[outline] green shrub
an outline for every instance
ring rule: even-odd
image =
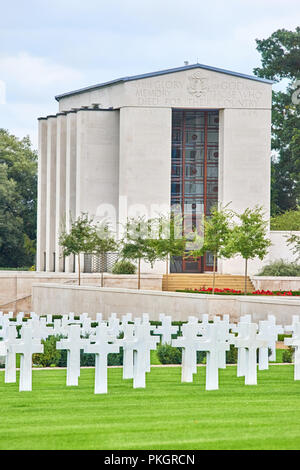
[[[279,342],[283,342],[285,338],[292,337],[292,335],[290,334],[278,334],[278,340]]]
[[[129,261],[127,260],[119,260],[121,261],[117,261],[113,267],[112,272],[114,274],[135,274],[137,269],[135,265]]]
[[[271,230],[285,231],[289,230],[292,231],[296,231],[300,230],[300,208],[296,209],[298,210],[291,210],[275,216],[270,218],[270,226]]]
[[[226,363],[229,364],[235,364],[237,363],[238,349],[231,344],[230,346],[230,350],[228,351],[226,351]]]
[[[56,349],[56,342],[60,340],[60,336],[51,336],[46,339],[41,341],[44,346],[44,353],[34,354],[33,357],[33,363],[43,367],[58,366],[61,354],[61,351]]]
[[[157,356],[161,364],[181,364],[182,356],[181,348],[173,347],[170,345],[166,344],[159,344],[157,348]]]
[[[204,351],[197,351],[197,364],[205,364],[206,362],[206,357],[207,353]]]
[[[82,350],[81,349],[80,356],[80,363],[81,367],[94,367],[95,365],[95,354],[87,353],[86,353]],[[119,353],[115,354],[108,354],[108,366],[121,366],[123,363],[123,349],[121,348]],[[60,355],[60,359],[58,365],[60,367],[67,367],[67,352],[66,350],[62,350]]]
[[[256,275],[260,276],[300,276],[300,265],[295,262],[293,262],[289,263],[281,259],[282,260],[277,260],[263,267],[261,271]]]
[[[282,362],[287,363],[292,363],[293,357],[293,349],[290,347],[287,348],[289,349],[284,350],[282,354]]]

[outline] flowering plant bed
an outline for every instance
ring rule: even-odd
[[[245,295],[253,295],[274,296],[300,296],[300,291],[280,291],[260,290],[256,290]],[[221,288],[215,288],[214,294],[225,295],[244,295],[244,291],[227,288],[219,289]],[[177,290],[176,292],[194,293],[205,294],[212,294],[212,288],[202,287],[198,289],[193,289]]]

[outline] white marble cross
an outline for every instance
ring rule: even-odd
[[[150,317],[148,313],[143,313],[142,316],[142,323],[147,324],[149,324],[150,320]]]
[[[93,333],[93,329],[91,325],[91,318],[87,317],[88,318],[83,318],[81,330],[82,337],[83,336],[89,335]]]
[[[159,316],[159,320],[161,323],[166,315],[165,314],[165,313],[160,313]]]
[[[134,325],[137,326],[142,324],[142,319],[140,317],[136,317],[135,319],[134,317]]]
[[[197,352],[200,345],[200,338],[198,335],[198,325],[192,322],[187,323],[182,325],[182,335],[172,340],[172,346],[182,348],[182,365],[181,382],[193,382],[193,376],[197,371]]]
[[[38,315],[34,312],[30,312],[30,318],[33,320],[39,319],[39,315]]]
[[[81,327],[77,324],[73,325],[73,324],[68,327],[68,338],[60,340],[56,344],[56,349],[63,350],[67,350],[67,386],[78,386],[78,379],[80,375],[80,350],[85,348],[89,341],[80,337]]]
[[[85,312],[81,314],[80,317],[80,321],[82,321],[87,318],[89,318],[89,314],[86,312]]]
[[[7,330],[6,338],[2,343],[2,348],[4,347],[6,351],[5,352],[5,383],[16,383],[16,353],[12,351],[10,346],[17,344],[17,331],[16,326],[10,325]]]
[[[62,325],[62,319],[54,319],[53,322],[53,335],[58,336],[67,336],[68,334],[68,330],[69,326],[66,324]]]
[[[79,318],[80,319],[75,319],[75,315],[74,312],[70,312],[68,315],[64,315],[63,318],[67,318],[67,321],[68,325],[73,324],[79,324],[81,323],[81,319]]]
[[[237,360],[237,376],[240,377],[245,376],[246,372],[246,349],[242,347],[240,347],[239,349],[238,347]],[[239,337],[244,337],[247,333],[248,330],[246,326],[243,326],[243,325],[251,323],[251,315],[245,315],[240,317],[240,319],[239,323],[232,328],[233,333],[238,333]]]
[[[123,379],[129,379],[133,378],[133,344],[135,341],[134,333],[135,325],[131,324],[125,324],[124,327],[124,336],[122,339],[118,340],[120,345],[123,347]]]
[[[17,314],[16,321],[16,325],[21,325],[23,324],[24,312],[20,312]]]
[[[292,338],[284,338],[284,343],[285,345],[293,347],[295,349],[294,354],[294,380],[300,380],[300,323],[298,322],[293,324],[293,334]]]
[[[2,357],[6,356],[7,352],[7,348],[6,347],[5,342],[4,340],[0,340],[0,357]]]
[[[98,326],[102,323],[103,319],[103,314],[101,313],[96,313],[96,321],[98,324]]]
[[[220,348],[218,358],[218,367],[224,369],[226,368],[226,351],[230,350],[230,344],[234,344],[234,334],[230,333],[231,326],[227,320],[221,320],[216,323],[217,329],[217,337],[221,344],[225,343],[229,346],[228,347]]]
[[[235,346],[239,349],[244,348],[246,352],[245,355],[245,385],[257,385],[257,349],[268,346],[268,339],[263,336],[261,332],[257,334],[258,327],[256,323],[242,323],[239,332],[238,337],[235,338],[234,342]]]
[[[295,325],[296,323],[300,323],[300,315],[293,315],[292,318],[292,324],[290,325],[286,325],[284,328],[285,332],[290,333],[292,333],[294,331]]]
[[[10,325],[11,324],[8,316],[6,315],[4,315],[1,319],[1,323],[2,329],[0,331],[0,337],[4,339],[6,339],[8,333],[8,329]]]
[[[30,319],[26,322],[26,326],[31,326],[33,331],[33,337],[37,339],[41,339],[45,340],[50,336],[54,334],[54,328],[52,327],[47,326],[47,321],[45,317],[41,317],[41,318]]]
[[[128,313],[124,315],[122,315],[121,319],[122,327],[123,329],[124,325],[128,324],[128,322],[132,322],[132,313]]]
[[[265,370],[269,369],[269,349],[268,345],[264,347],[259,348],[259,360],[258,362],[259,366],[259,370]],[[268,343],[269,345],[272,338],[272,329],[269,321],[267,320],[263,320],[265,321],[259,321],[259,331],[264,337],[268,338]]]
[[[208,325],[206,335],[200,338],[200,346],[198,346],[198,351],[207,351],[206,362],[206,390],[217,390],[219,387],[219,382],[218,371],[221,361],[221,366],[224,367],[224,360],[226,368],[226,353],[230,348],[230,342],[233,341],[233,335],[229,334],[228,328],[225,322],[216,322],[218,323]]]
[[[134,325],[134,338],[132,342],[128,339],[127,342],[127,349],[132,348],[133,352],[133,388],[145,388],[146,384],[146,372],[149,371],[150,363],[150,351],[155,350],[158,343],[160,339],[150,334],[150,329],[148,324],[141,323],[141,324]]]
[[[118,343],[112,343],[112,338],[109,332],[109,327],[102,324],[96,327],[96,334],[93,339],[94,343],[88,343],[83,350],[87,353],[95,354],[95,386],[94,393],[97,394],[107,393],[107,357],[109,353],[118,353],[120,347]]]
[[[270,324],[270,335],[271,335],[269,344],[268,345],[271,350],[271,354],[269,358],[270,361],[276,361],[276,342],[278,338],[278,334],[283,334],[284,330],[282,325],[276,325],[276,317],[273,315],[268,314],[268,320],[267,320]]]
[[[118,318],[116,314],[117,313],[112,313],[109,318],[108,321],[109,334],[112,336],[114,336],[117,338],[122,330],[119,319]]]
[[[152,332],[156,335],[161,335],[161,343],[164,344],[168,344],[170,345],[172,341],[172,335],[176,335],[178,332],[178,326],[173,326],[172,323],[172,318],[171,316],[167,316],[165,315],[162,319],[161,323],[163,324],[161,326],[157,326]]]
[[[21,332],[21,339],[18,339],[12,344],[9,347],[12,352],[16,354],[21,354],[20,366],[20,370],[19,391],[32,391],[32,355],[35,353],[43,353],[44,349],[43,345],[41,343],[40,339],[35,339],[33,336],[33,330],[31,326],[23,326]]]

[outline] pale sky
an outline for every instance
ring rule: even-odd
[[[182,66],[186,59],[191,64],[196,62],[247,74],[253,74],[253,68],[260,65],[260,56],[256,49],[255,38],[266,38],[279,28],[294,30],[300,23],[300,0],[190,0],[185,2],[181,0],[65,0],[0,0],[0,125],[20,137],[28,134],[37,148],[37,117],[58,112],[58,103],[54,100],[55,95],[83,87],[122,77]]]

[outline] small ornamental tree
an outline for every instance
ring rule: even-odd
[[[292,246],[292,251],[296,256],[296,260],[299,261],[300,261],[300,236],[296,234],[291,234],[291,235],[287,237],[287,244]]]
[[[91,240],[93,249],[93,253],[94,253],[100,256],[101,270],[101,287],[103,287],[103,274],[104,268],[103,270],[105,255],[110,252],[117,251],[118,247],[118,244],[113,233],[110,229],[109,225],[106,221],[102,221],[96,225],[92,234],[92,238]]]
[[[248,260],[253,259],[257,257],[262,260],[266,255],[271,242],[267,237],[267,231],[268,223],[263,216],[263,209],[257,206],[253,209],[248,208],[241,214],[237,214],[240,223],[235,226],[232,232],[231,242],[230,243],[232,252],[243,257],[245,261],[245,282],[244,293],[247,294],[247,278]]]
[[[152,243],[157,254],[157,259],[165,260],[166,264],[166,290],[168,290],[168,283],[169,259],[173,256],[184,256],[186,247],[186,240],[182,233],[182,217],[174,214],[167,215],[160,215],[155,221],[157,232],[155,237],[152,242]]]
[[[136,218],[132,217],[128,219],[125,225],[125,230],[120,253],[123,259],[132,260],[137,261],[138,267],[138,289],[140,289],[141,259],[153,265],[157,258],[157,253],[153,244],[152,234],[154,226],[153,219],[146,220],[143,216],[137,216]]]
[[[212,294],[214,294],[215,288],[215,284],[216,264],[217,258],[229,258],[233,253],[232,247],[230,247],[229,241],[232,233],[231,220],[232,222],[233,213],[227,209],[227,205],[225,208],[220,208],[216,205],[211,210],[211,215],[204,218],[204,228],[203,226],[204,237],[201,237],[199,234],[195,233],[195,241],[199,243],[199,248],[190,251],[189,255],[195,258],[201,256],[206,252],[211,252],[213,255],[213,287]]]
[[[69,256],[72,254],[78,257],[78,282],[80,286],[81,280],[81,276],[80,255],[83,253],[89,253],[93,252],[95,236],[95,228],[93,224],[93,218],[89,217],[87,213],[82,213],[76,220],[72,221],[71,227],[69,231],[63,230],[59,238],[59,243],[62,248],[62,252],[63,256]]]

